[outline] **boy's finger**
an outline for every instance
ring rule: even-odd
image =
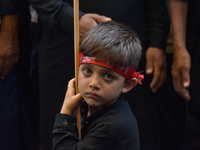
[[[75,84],[75,78],[74,78],[69,81],[69,85],[74,86]]]
[[[82,99],[82,97],[80,93],[79,93],[75,95],[75,100],[76,98],[77,102],[80,102]]]
[[[73,95],[75,94],[75,78],[71,79],[68,83],[68,87],[67,92]]]

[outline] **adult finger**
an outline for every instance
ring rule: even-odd
[[[96,14],[92,14],[92,18],[97,22],[99,23],[104,22],[111,21],[112,19],[108,17],[101,15]]]
[[[13,51],[13,55],[14,59],[13,60],[15,65],[18,61],[19,57],[19,44],[17,38],[15,41],[15,51]]]
[[[80,30],[79,29],[80,35],[81,37],[93,27],[97,25],[97,22],[92,18],[92,14],[87,14],[83,15],[80,19],[79,24],[79,28]]]
[[[176,91],[179,95],[183,97],[186,101],[190,101],[191,98],[189,92],[186,88],[182,87],[182,89],[178,91]]]
[[[183,87],[182,78],[181,72],[180,70],[176,70],[176,71],[172,69],[172,73],[171,71],[173,79],[174,90],[182,97],[186,100],[189,101],[190,99],[190,95],[187,89]]]
[[[146,74],[152,74],[153,72],[153,57],[151,54],[150,56],[147,50],[146,57],[146,67],[145,71],[146,69]]]
[[[182,68],[181,72],[182,70],[182,81],[183,85],[185,88],[189,87],[190,83],[190,69],[189,68],[191,67],[186,67]]]
[[[160,66],[159,65],[154,67],[155,68],[154,71],[154,76],[150,85],[150,89],[151,88],[153,92],[156,92],[164,83],[166,79],[166,68],[167,64],[165,63],[164,65]]]

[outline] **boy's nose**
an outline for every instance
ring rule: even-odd
[[[90,85],[89,83],[90,88],[96,89],[100,89],[100,84],[98,75],[96,74],[97,75],[93,75],[91,80]]]

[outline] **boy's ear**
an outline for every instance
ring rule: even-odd
[[[135,85],[136,87],[137,81],[137,79],[135,78],[134,78],[127,80],[124,84],[124,86],[122,90],[122,93],[126,93],[131,90]]]

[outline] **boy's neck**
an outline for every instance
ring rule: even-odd
[[[120,95],[119,95],[117,99],[116,97],[116,100],[109,104],[105,106],[101,107],[93,107],[88,105],[88,110],[87,117],[88,117],[94,113],[110,105],[114,103],[119,99]]]
[[[92,114],[101,109],[99,108],[98,110],[96,107],[92,107],[88,105],[88,110],[87,117],[88,117]]]

